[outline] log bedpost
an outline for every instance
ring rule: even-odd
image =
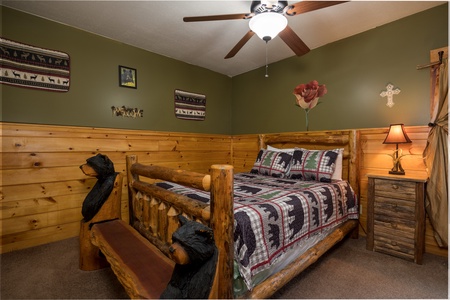
[[[349,173],[348,180],[359,200],[359,160],[361,149],[359,142],[359,131],[355,130],[351,130],[349,133],[349,148],[350,156],[349,169]]]
[[[260,134],[258,137],[259,141],[259,149],[266,149],[267,147],[266,141],[265,140],[265,136],[264,134]]]
[[[360,135],[359,130],[351,130],[349,133],[349,148],[350,154],[349,169],[349,173],[348,180],[356,195],[357,199],[361,199],[360,196],[360,189],[359,184],[360,180],[359,167],[359,159],[361,156],[361,148],[359,136]],[[358,239],[359,235],[359,226],[356,226],[351,234],[352,238]]]
[[[209,298],[214,298],[229,299],[233,298],[233,263],[234,259],[233,240],[234,216],[233,207],[233,185],[234,181],[233,176],[233,166],[229,165],[213,165],[211,168],[211,196],[210,200],[211,218],[210,225],[214,232],[215,242],[219,252],[215,278]]]
[[[129,204],[128,202],[129,208],[129,221],[131,225],[134,224],[133,202],[134,200],[136,195],[130,187],[132,187],[133,182],[139,180],[139,176],[132,173],[131,170],[131,166],[135,163],[137,163],[138,159],[136,155],[127,155],[126,158],[127,181],[128,185],[128,196]]]

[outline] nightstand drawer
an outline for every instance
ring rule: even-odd
[[[402,200],[375,196],[374,203],[374,208],[377,213],[381,214],[395,218],[414,219],[415,217],[415,202],[406,200]]]
[[[400,257],[404,259],[414,261],[415,251],[414,247],[410,245],[406,245],[406,247],[403,243],[399,242],[393,242],[391,243],[387,242],[381,238],[378,238],[378,239],[374,241],[374,249],[375,251],[384,253],[395,256]]]
[[[375,187],[375,196],[379,196],[398,199],[402,199],[406,200],[415,201],[416,197],[416,192],[415,188],[416,186],[414,182],[390,180],[382,179],[374,179]]]
[[[415,224],[416,226],[415,220],[395,219],[392,218],[388,216],[383,215],[375,214],[374,221],[374,226],[381,226],[395,230],[398,230],[404,232],[410,233],[414,235],[415,231]]]
[[[390,223],[378,221],[374,221],[374,228],[375,238],[379,235],[387,238],[391,238],[392,240],[396,240],[396,238],[405,240],[405,243],[407,240],[411,241],[411,244],[414,245],[415,231],[415,227],[410,227],[400,223]]]

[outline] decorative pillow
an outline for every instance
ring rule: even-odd
[[[292,155],[284,152],[274,151],[262,149],[259,152],[255,162],[251,171],[250,172],[254,174],[266,175],[279,178],[285,178],[288,172],[291,165]]]
[[[288,178],[295,179],[325,182],[331,182],[331,178],[336,166],[336,160],[340,151],[339,149],[327,150],[318,150],[296,149],[294,152],[289,175]]]
[[[335,169],[332,175],[332,180],[342,180],[342,172],[343,164],[342,166],[343,160],[343,154],[344,148],[339,148],[339,153],[335,163],[336,165]]]

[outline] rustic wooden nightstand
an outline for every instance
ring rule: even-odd
[[[425,228],[425,190],[426,178],[422,177],[414,177],[391,175],[378,175],[368,174],[368,204],[367,227],[367,249],[388,254],[413,261],[418,264],[422,264],[424,248]]]

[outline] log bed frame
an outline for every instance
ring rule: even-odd
[[[233,229],[234,225],[233,202],[233,167],[229,165],[211,165],[210,174],[202,174],[194,172],[157,166],[139,164],[136,155],[129,155],[126,161],[130,218],[130,225],[122,223],[119,227],[125,227],[129,235],[133,235],[137,232],[149,242],[144,248],[152,249],[149,252],[159,252],[168,257],[172,234],[179,226],[178,215],[182,214],[190,219],[200,222],[212,228],[219,254],[216,273],[209,298],[234,298],[233,289]],[[264,148],[269,145],[280,148],[302,147],[310,149],[325,149],[344,148],[343,163],[343,178],[349,181],[357,196],[359,196],[358,181],[358,167],[357,130],[352,130],[259,135],[259,147]],[[285,268],[267,279],[255,287],[241,298],[267,298],[312,264],[327,251],[351,232],[355,238],[358,232],[358,220],[349,220],[338,227],[324,239],[301,255]],[[108,241],[108,230],[102,222],[97,226],[82,223],[82,231],[92,227],[90,234],[80,232],[80,246],[89,242],[82,243],[82,235],[87,236],[91,243],[102,250],[117,276],[124,286],[131,298],[154,298],[156,294],[141,292],[148,287],[148,283],[140,282],[138,276],[131,277],[127,274],[135,275],[135,271],[126,266],[126,260],[114,251]],[[159,181],[169,181],[210,192],[210,203],[206,204],[166,190],[155,185]],[[167,267],[169,274],[173,264],[163,256],[158,263]],[[80,268],[82,266],[83,254],[80,254]],[[84,269],[94,269],[89,266]]]

